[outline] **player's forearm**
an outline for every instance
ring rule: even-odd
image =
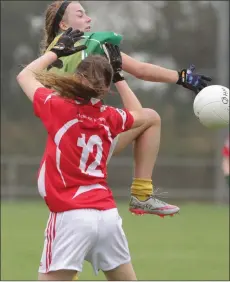
[[[35,60],[27,66],[18,74],[17,79],[18,84],[19,84],[23,91],[32,102],[33,100],[34,94],[37,88],[41,87],[45,87],[36,79],[36,73],[45,69],[52,63],[57,59],[57,55],[52,52],[49,52]]]
[[[178,80],[179,76],[177,71],[165,68],[155,65],[149,63],[141,62],[131,57],[124,53],[121,53],[122,57],[122,69],[126,72],[127,72],[138,78],[143,80],[155,82],[176,83]]]
[[[135,76],[140,79],[147,81],[158,82],[172,83],[176,83],[178,81],[179,77],[178,73],[177,71],[165,68],[155,65],[147,63],[141,63],[140,66],[139,70],[137,71]]]
[[[142,110],[142,106],[141,104],[133,92],[130,88],[125,80],[115,83],[115,85],[120,95],[124,106],[127,110],[132,111],[137,111]]]

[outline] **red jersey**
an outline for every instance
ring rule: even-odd
[[[228,157],[230,156],[229,147],[229,137],[228,137],[224,145],[222,152],[223,156]]]
[[[38,88],[35,93],[33,102],[35,115],[40,118],[48,133],[48,137],[45,150],[38,174],[38,188],[39,192],[52,212],[61,212],[74,209],[91,208],[101,210],[106,210],[116,207],[112,193],[107,183],[107,160],[112,142],[118,134],[131,128],[134,120],[132,116],[128,111],[102,105],[101,101],[97,99],[91,99],[90,103],[86,105],[80,104],[75,101],[63,98],[58,95],[52,90],[45,88]]]

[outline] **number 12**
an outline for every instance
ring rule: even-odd
[[[104,177],[104,176],[103,172],[99,169],[95,169],[100,165],[101,162],[103,149],[102,145],[102,141],[100,137],[96,135],[92,135],[89,139],[87,143],[86,144],[85,135],[86,134],[82,134],[82,136],[78,138],[77,145],[83,149],[81,156],[80,163],[79,167],[83,172],[92,176],[100,177]],[[97,152],[95,158],[95,159],[86,169],[86,164],[90,155],[88,154],[93,152],[94,145],[98,146],[97,147]]]

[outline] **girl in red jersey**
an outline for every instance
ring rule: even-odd
[[[127,240],[122,228],[122,221],[119,215],[110,189],[107,183],[107,172],[106,165],[113,140],[120,133],[139,126],[143,123],[143,114],[141,104],[128,86],[120,72],[122,61],[118,46],[106,45],[110,63],[104,56],[89,56],[79,64],[75,74],[62,76],[52,73],[42,72],[59,57],[68,56],[84,49],[85,46],[74,47],[74,43],[80,39],[83,33],[70,28],[62,34],[55,46],[48,52],[32,62],[19,73],[17,80],[23,91],[33,103],[35,115],[40,118],[48,134],[46,147],[39,171],[38,182],[39,192],[44,199],[50,211],[50,215],[45,233],[45,242],[39,270],[39,280],[71,280],[77,272],[81,271],[84,260],[90,261],[96,274],[101,268],[108,280],[137,280],[131,262]],[[121,97],[125,108],[124,110],[102,105],[101,100],[108,92],[112,79]]]
[[[142,126],[122,133],[114,141],[110,153],[110,157],[119,154],[124,148],[133,142],[134,170],[134,175],[131,187],[131,192],[129,206],[130,213],[139,214],[150,214],[162,216],[172,215],[178,212],[179,208],[158,199],[152,183],[152,175],[159,149],[161,132],[161,120],[159,114],[151,108],[143,109],[144,120]],[[121,35],[110,31],[106,32],[90,32],[91,24],[91,20],[80,3],[77,1],[53,1],[47,8],[45,15],[44,40],[42,42],[42,52],[47,52],[55,45],[62,32],[69,27],[80,30],[84,32],[84,37],[80,43],[86,45],[87,49],[67,57],[63,57],[56,61],[55,64],[50,65],[48,69],[53,72],[62,74],[65,73],[73,74],[78,64],[89,55],[104,55],[104,50],[103,45],[106,43],[111,43],[115,45],[119,45],[122,39]],[[190,72],[188,76],[185,70],[178,72],[150,64],[140,62],[121,52],[123,70],[139,78],[144,80],[166,82],[176,82],[196,92],[206,85],[202,77]]]

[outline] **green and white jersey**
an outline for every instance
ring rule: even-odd
[[[56,73],[74,73],[79,63],[85,58],[89,55],[103,55],[104,53],[102,46],[105,42],[111,43],[115,45],[120,45],[120,44],[122,40],[122,36],[113,32],[85,32],[82,40],[78,41],[75,45],[75,46],[82,45],[86,45],[87,49],[69,56],[60,58],[61,59],[63,63],[63,67],[60,69],[53,67],[54,68],[50,69]],[[61,35],[58,35],[49,46],[46,51],[48,51],[55,45]]]

